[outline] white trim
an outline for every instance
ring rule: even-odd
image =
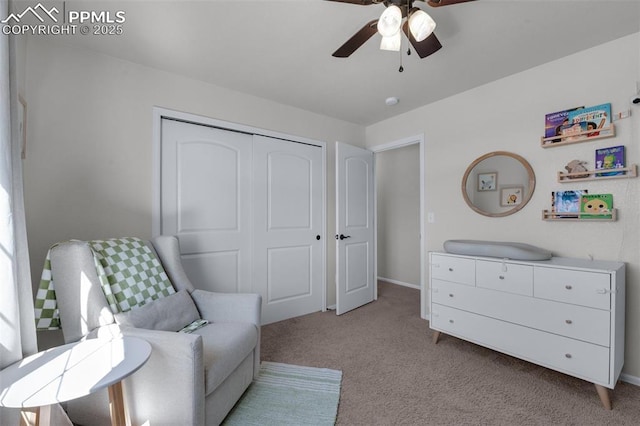
[[[424,141],[424,134],[405,138],[399,140],[393,141],[372,147],[367,148],[376,153],[399,148],[406,146],[414,145],[415,144]]]
[[[162,109],[153,106],[152,151],[152,234],[151,232],[152,237],[159,236],[162,228],[161,225],[161,185],[159,184],[161,177],[161,137]]]
[[[323,284],[322,297],[322,311],[327,311],[327,241],[329,237],[327,233],[327,146],[326,142],[304,137],[287,134],[255,127],[216,119],[209,117],[153,106],[152,111],[153,117],[152,146],[152,237],[159,236],[161,231],[161,187],[160,183],[161,173],[161,131],[162,119],[166,118],[252,134],[266,136],[287,141],[307,144],[322,147],[322,176],[321,180],[323,196],[322,219],[322,230],[324,237],[322,252],[323,265],[321,279]]]
[[[420,290],[420,286],[416,284],[408,283],[400,281],[382,277],[378,277],[376,278],[380,281],[384,281],[393,284],[411,288]]]
[[[322,273],[323,290],[322,295],[322,312],[326,312],[328,308],[327,305],[327,292],[328,288],[327,277],[327,242],[329,239],[327,223],[328,218],[327,211],[328,207],[327,200],[327,188],[328,190],[327,181],[327,147],[325,142],[321,143],[322,153],[322,201],[322,234],[324,237],[322,241],[322,262],[323,264]]]
[[[634,376],[633,376],[629,374],[622,373],[620,376],[620,380],[628,383],[633,385],[640,386],[640,377]]]
[[[426,268],[427,242],[425,226],[426,203],[425,186],[425,175],[426,171],[425,166],[425,146],[424,133],[418,135],[409,137],[368,148],[375,153],[377,153],[416,144],[419,144],[420,178],[420,268],[421,311],[421,318],[427,319],[427,301],[426,282],[427,272]]]

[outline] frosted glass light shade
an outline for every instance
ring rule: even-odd
[[[435,30],[436,24],[434,20],[425,12],[421,10],[418,10],[411,14],[409,21],[409,28],[413,36],[418,43],[426,39]]]
[[[383,36],[381,41],[380,48],[382,50],[395,51],[399,51],[401,48],[401,32],[399,31],[393,35],[389,36]]]
[[[377,29],[380,34],[384,37],[389,37],[399,32],[400,30],[402,19],[402,13],[399,7],[394,5],[389,5],[385,10],[380,17],[377,24]]]

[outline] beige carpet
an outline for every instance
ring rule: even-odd
[[[429,323],[419,317],[419,291],[386,283],[380,282],[378,300],[339,317],[333,312],[317,313],[264,326],[262,337],[262,359],[268,361],[342,370],[343,378],[337,425],[640,425],[640,387],[620,382],[612,394],[613,411],[608,411],[603,408],[592,384],[481,347],[444,334],[437,345],[432,344]]]

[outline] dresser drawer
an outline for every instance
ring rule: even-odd
[[[505,262],[481,261],[476,261],[476,286],[496,290],[512,293],[533,296],[533,267],[528,265],[522,265]]]
[[[431,274],[432,278],[464,284],[473,286],[475,283],[475,260],[466,258],[433,254],[431,257]]]
[[[442,305],[513,323],[607,347],[610,346],[610,312],[602,310],[513,294],[489,290],[479,287],[473,287],[437,280],[432,280],[431,291],[431,302]]]
[[[589,381],[606,385],[611,385],[609,378],[609,349],[604,347],[564,337],[476,314],[437,304],[432,304],[431,328],[541,365],[582,378]]]
[[[610,274],[604,273],[570,270],[556,268],[534,267],[534,297],[558,301],[601,309],[610,310],[610,297],[611,283]]]

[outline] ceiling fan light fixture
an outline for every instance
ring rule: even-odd
[[[397,33],[399,33],[402,21],[402,14],[401,10],[398,6],[394,5],[389,5],[385,10],[380,17],[377,24],[377,28],[379,33],[384,37],[390,37]]]
[[[399,51],[401,48],[402,37],[401,36],[401,32],[398,31],[396,34],[389,36],[383,36],[380,45],[380,50],[395,51]]]
[[[421,42],[431,35],[436,27],[435,21],[425,12],[419,9],[413,12],[410,16],[408,22],[411,33],[417,42]]]

